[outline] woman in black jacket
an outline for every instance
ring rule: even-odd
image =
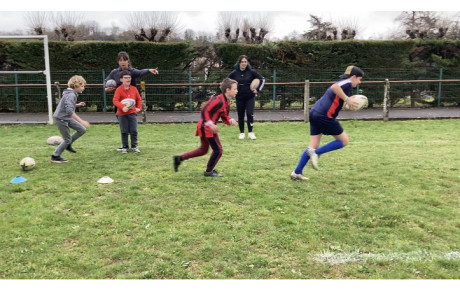
[[[250,67],[247,56],[241,55],[238,59],[234,70],[227,76],[230,78],[238,82],[238,92],[236,96],[236,101],[238,117],[238,123],[240,131],[239,139],[245,139],[244,126],[244,116],[246,111],[248,130],[248,137],[253,140],[256,139],[253,129],[255,100],[257,93],[261,91],[264,85],[265,81],[264,77]],[[260,83],[258,87],[251,90],[250,85],[254,79],[259,79]]]

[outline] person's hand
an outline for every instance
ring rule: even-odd
[[[255,95],[256,94],[258,93],[257,89],[252,89],[252,91]]]
[[[213,124],[209,125],[209,127],[215,135],[216,134],[218,133],[218,129],[217,125]]]
[[[141,111],[141,109],[140,109],[136,107],[136,109],[135,107],[136,113],[137,113]]]
[[[348,104],[349,108],[354,109],[358,107],[359,105],[359,103],[358,102],[353,99],[355,98],[348,98],[346,102]]]
[[[86,121],[82,120],[81,124],[87,128],[90,127],[90,123]]]
[[[106,90],[105,91],[109,93],[111,93],[115,91],[117,89],[112,87],[108,87],[104,89]]]
[[[238,124],[236,120],[235,119],[231,119],[230,121],[230,125],[235,126]]]
[[[80,102],[76,104],[76,107],[82,107],[86,106],[86,103],[84,102]]]
[[[125,106],[122,108],[123,113],[124,112],[128,112],[129,110],[129,108]]]
[[[158,74],[159,73],[157,68],[153,68],[155,69],[149,69],[149,71],[153,74]]]

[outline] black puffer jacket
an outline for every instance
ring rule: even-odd
[[[258,92],[260,92],[264,86],[265,81],[264,77],[257,72],[251,68],[249,63],[244,71],[241,70],[239,64],[237,64],[233,67],[235,68],[227,77],[230,78],[238,82],[238,92],[236,96],[237,99],[247,99],[254,98],[255,94],[250,90],[250,86],[251,82],[255,79],[259,79],[260,83],[257,89]]]

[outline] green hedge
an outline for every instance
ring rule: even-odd
[[[350,64],[355,64],[364,68],[403,68],[432,66],[455,67],[460,64],[460,41],[445,40],[431,41],[416,40],[354,41],[330,41],[326,42],[312,41],[291,41],[271,42],[261,45],[255,45],[228,43],[215,43],[211,45],[222,65],[219,69],[227,70],[234,65],[239,55],[245,54],[250,58],[252,66],[259,69],[270,69],[301,68],[332,70],[342,69]],[[178,69],[184,69],[197,57],[201,57],[198,49],[188,42],[174,43],[122,42],[66,42],[50,41],[49,45],[50,61],[51,70],[77,70],[104,69],[108,71],[117,66],[116,56],[119,51],[126,51],[130,54],[133,66],[138,68],[151,67],[158,67],[163,70]],[[2,69],[33,70],[43,69],[43,41],[19,41],[7,40],[0,42],[0,65]]]
[[[127,51],[130,55],[133,66],[137,68],[145,68],[158,67],[162,69],[182,69],[190,63],[195,57],[195,53],[193,48],[190,43],[157,43],[123,42],[61,42],[53,41],[49,43],[49,51],[51,71],[66,70],[75,70],[104,69],[108,71],[118,66],[117,61],[117,55],[119,51]],[[21,70],[37,70],[44,69],[44,62],[43,41],[2,41],[0,44],[0,64],[2,68]]]

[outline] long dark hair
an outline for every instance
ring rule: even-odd
[[[238,66],[241,62],[243,58],[244,59],[245,58],[248,62],[249,64],[249,60],[247,56],[245,55],[240,55],[237,60],[237,62]]]
[[[128,53],[124,51],[120,51],[118,54],[117,59],[118,62],[121,58],[123,60],[128,61],[129,65],[131,65],[130,57],[129,57]]]

